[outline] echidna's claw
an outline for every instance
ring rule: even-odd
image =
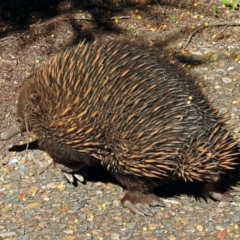
[[[222,201],[229,202],[233,201],[233,199],[234,195],[232,194],[228,191],[224,193],[216,192],[211,192],[210,195],[211,198],[217,201]]]
[[[148,216],[152,216],[155,212],[150,208],[149,204],[144,204],[139,203],[135,205],[137,206],[136,207],[145,215]]]
[[[235,186],[231,186],[231,190],[230,188],[228,192],[229,192],[229,193],[232,197],[233,198],[237,196],[239,197],[240,195],[240,182],[237,182],[239,183]]]
[[[122,201],[123,206],[126,207],[133,212],[140,215],[145,216],[143,215],[150,216],[151,216],[156,213],[155,212],[151,207],[162,206],[164,205],[162,200],[160,199],[156,196],[152,194],[145,194],[141,193],[127,192]]]
[[[84,182],[84,175],[80,175],[82,174],[76,172],[81,171],[82,171],[81,167],[72,169],[65,166],[61,164],[55,163],[55,166],[64,173],[64,175],[70,183],[74,183],[75,181],[76,180],[80,182]],[[82,173],[84,174],[84,172]]]
[[[75,178],[80,182],[84,182],[84,177],[83,176],[79,174],[75,174],[69,173],[64,172],[64,174],[67,179],[70,183],[74,183],[75,179]]]
[[[135,205],[128,200],[126,200],[123,202],[123,206],[126,207],[133,212],[140,215],[145,216],[143,215],[150,216],[154,216],[152,215],[156,213],[155,212],[150,206],[158,206],[163,204],[160,204],[160,202],[157,204],[144,204],[138,203]]]
[[[126,200],[123,202],[123,206],[126,207],[133,212],[142,216],[146,215],[150,215],[148,214],[147,213],[147,212],[140,208],[139,210],[139,204],[138,206],[136,205],[135,205],[128,200]]]
[[[84,182],[84,177],[82,175],[78,174],[74,174],[74,177],[80,182]]]
[[[64,172],[64,175],[70,183],[73,183],[74,182],[74,178],[73,175],[68,173]]]
[[[156,213],[155,212],[152,208],[151,208],[149,204],[137,204],[137,207],[143,210],[141,211],[144,211],[144,214],[150,216],[151,216]]]
[[[232,189],[231,193],[232,195],[232,191],[237,192],[233,194],[239,195],[236,193],[240,193],[240,185],[236,185],[238,186],[232,186],[231,189]]]

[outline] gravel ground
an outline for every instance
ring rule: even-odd
[[[227,114],[233,127],[233,136],[240,138],[239,108],[240,60],[240,26],[229,26],[234,23],[239,25],[240,11],[224,6],[221,1],[100,1],[54,1],[49,6],[42,0],[44,8],[39,5],[22,5],[21,0],[13,4],[6,1],[0,2],[0,30],[0,132],[6,129],[14,120],[17,92],[30,73],[50,56],[63,49],[77,43],[83,39],[106,38],[131,40],[156,48],[156,54],[167,56],[164,61],[178,62],[189,72],[205,85],[207,96],[220,111]],[[68,183],[61,172],[52,165],[52,161],[48,155],[30,146],[28,151],[25,143],[34,141],[34,136],[15,137],[8,142],[0,142],[0,239],[30,240],[35,239],[62,239],[66,240],[81,239],[115,240],[120,239],[145,239],[149,240],[160,239],[166,240],[189,239],[213,240],[218,239],[240,239],[240,196],[235,196],[233,202],[220,202],[206,201],[183,191],[179,193],[177,185],[170,186],[174,190],[168,195],[170,202],[164,207],[156,207],[156,214],[152,217],[144,217],[133,214],[121,205],[119,200],[124,194],[123,190],[105,171],[97,169],[91,173],[85,184],[74,186]],[[216,26],[201,29],[194,34],[186,49],[183,48],[191,32],[207,23],[211,24],[226,23],[230,25]]]

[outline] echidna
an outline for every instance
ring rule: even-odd
[[[164,182],[170,180],[199,181],[207,184],[218,182],[221,174],[233,170],[238,163],[235,147],[237,143],[230,135],[224,119],[211,105],[194,79],[190,76],[185,75],[181,70],[167,65],[165,59],[160,59],[151,53],[130,44],[114,41],[103,42],[96,41],[92,43],[82,43],[51,58],[41,67],[32,74],[22,87],[19,95],[17,107],[17,123],[1,135],[1,139],[5,140],[21,132],[32,131],[38,137],[40,148],[48,153],[55,161],[70,169],[80,169],[87,165],[100,164],[106,167],[127,190],[122,200],[123,205],[138,214],[149,214],[149,206],[155,206],[162,202],[153,193],[154,188]]]

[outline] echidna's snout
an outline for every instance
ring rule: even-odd
[[[5,131],[1,133],[0,137],[0,141],[3,141],[8,140],[18,134],[22,132],[19,126],[18,126],[14,124],[14,125],[9,128]]]

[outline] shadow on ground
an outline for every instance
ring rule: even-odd
[[[76,43],[85,38],[93,40],[91,34],[80,31],[79,20],[84,21],[90,21],[94,28],[93,34],[116,33],[122,33],[122,30],[114,20],[116,17],[127,16],[131,19],[131,12],[140,11],[144,14],[144,17],[150,20],[153,26],[165,22],[169,18],[164,11],[165,8],[173,8],[173,10],[181,5],[181,9],[187,10],[192,8],[192,4],[185,1],[180,1],[176,0],[168,1],[147,0],[143,1],[127,0],[54,0],[50,1],[46,0],[28,0],[24,1],[18,0],[14,1],[8,0],[2,0],[0,3],[0,38],[5,37],[12,32],[16,33],[20,33],[31,28],[32,24],[37,26],[57,18],[62,17],[70,23],[77,37],[75,39],[72,43]],[[188,30],[180,29],[172,35],[166,42],[176,37],[180,34]],[[198,12],[204,15],[208,13],[205,8],[198,7]],[[73,15],[75,13],[85,13],[82,18],[75,19]],[[85,17],[88,12],[89,18]],[[160,46],[163,41],[160,41]],[[35,38],[29,37],[33,40]]]
[[[202,200],[207,201],[208,197],[203,194],[204,187],[203,183],[199,182],[187,183],[177,180],[179,181],[170,181],[161,185],[155,189],[155,194],[160,197],[164,198],[179,197],[182,195],[185,195],[193,197],[200,202]],[[110,183],[115,184],[120,186],[116,179],[103,167],[99,165],[88,167],[84,168],[84,175],[85,183],[89,181],[90,182],[95,182]],[[239,181],[240,169],[238,168],[224,175],[223,175],[218,185],[218,189],[219,193],[223,194],[224,200],[231,200],[230,192],[232,192],[228,190],[237,186],[239,189]],[[30,150],[38,149],[38,145],[37,141],[33,141],[28,144],[16,145],[12,146],[9,150],[10,152],[12,151],[21,152],[27,149]],[[78,183],[75,178],[74,186],[77,187]]]

